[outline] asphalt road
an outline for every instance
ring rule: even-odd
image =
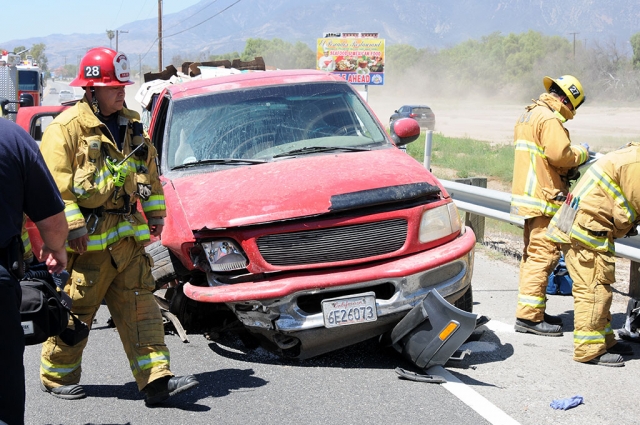
[[[106,326],[109,314],[105,306],[101,308],[84,355],[82,383],[88,395],[86,399],[74,401],[60,400],[39,390],[39,346],[26,347],[25,360],[27,391],[26,424],[244,424],[248,423],[273,424],[377,423],[386,424],[586,424],[638,424],[636,382],[640,366],[640,346],[622,369],[580,364],[572,361],[572,298],[563,296],[550,296],[549,313],[558,314],[565,320],[564,337],[552,338],[514,333],[513,328],[518,270],[515,260],[507,260],[484,247],[478,247],[473,278],[475,312],[491,318],[478,341],[469,342],[461,347],[472,351],[460,362],[449,362],[444,370],[429,370],[433,374],[443,374],[451,381],[446,384],[418,383],[400,379],[394,370],[398,366],[410,369],[411,365],[392,350],[382,348],[373,340],[305,361],[284,360],[262,349],[246,349],[239,340],[231,338],[213,342],[200,335],[190,335],[190,343],[182,343],[178,335],[167,335],[174,374],[195,374],[201,384],[192,391],[174,396],[164,407],[147,408],[134,383],[116,331]],[[580,394],[585,403],[567,411],[551,409],[551,400],[568,398]],[[624,304],[618,301],[614,306],[614,327],[620,327],[624,319]],[[616,292],[625,292],[622,282],[616,285]]]
[[[201,384],[190,392],[173,396],[165,407],[147,408],[132,378],[116,331],[106,326],[108,311],[102,307],[84,355],[82,383],[88,395],[87,399],[72,401],[58,399],[40,391],[38,374],[39,346],[28,347],[25,358],[27,389],[26,424],[244,424],[248,423],[273,424],[316,424],[331,423],[350,424],[373,423],[432,423],[481,424],[486,422],[440,385],[416,383],[399,379],[393,370],[398,365],[410,367],[393,353],[380,351],[376,341],[371,341],[324,356],[302,362],[284,361],[262,349],[246,351],[238,340],[212,342],[199,335],[191,335],[191,343],[182,343],[176,334],[165,338],[171,352],[172,370],[177,374],[194,374]]]

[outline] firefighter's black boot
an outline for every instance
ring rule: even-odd
[[[623,342],[618,342],[610,348],[606,348],[608,353],[624,355],[630,355],[634,353],[632,346],[630,344]]]
[[[193,375],[185,375],[187,376],[175,377],[163,377],[155,380],[146,385],[142,391],[145,392],[145,403],[148,405],[155,405],[163,402],[173,395],[185,391],[198,385],[199,383]]]
[[[621,367],[625,365],[624,359],[619,354],[615,354],[607,352],[599,356],[586,362],[585,363],[611,367]]]
[[[529,320],[521,319],[516,319],[515,325],[514,327],[517,332],[527,333],[531,333],[544,336],[563,336],[561,325],[553,325],[544,321],[538,322],[534,322]]]
[[[47,392],[58,398],[70,400],[77,399],[81,399],[86,397],[86,394],[82,386],[77,384],[55,387],[50,388],[44,385],[41,381],[41,387],[42,391]]]
[[[558,325],[563,326],[563,324],[562,319],[558,316],[550,315],[546,313],[544,313],[544,317],[543,321],[549,324],[554,325]]]

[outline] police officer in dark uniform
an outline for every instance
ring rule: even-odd
[[[22,296],[19,280],[24,270],[22,265],[23,247],[21,236],[24,213],[34,221],[44,242],[40,257],[46,263],[50,273],[60,273],[65,269],[67,262],[65,244],[68,231],[62,198],[35,141],[21,127],[6,119],[0,118],[0,224],[0,300],[0,363],[3,368],[3,381],[0,387],[0,424],[24,424],[25,384],[23,357],[25,345],[19,310]]]

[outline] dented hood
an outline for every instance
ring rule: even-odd
[[[371,151],[303,156],[298,158],[248,166],[239,166],[208,173],[187,174],[183,177],[173,178],[171,187],[165,184],[165,190],[175,190],[188,226],[193,230],[226,228],[258,224],[323,214],[332,211],[332,197],[359,191],[420,183],[426,186],[435,185],[444,191],[434,177],[419,163],[405,153],[394,148]],[[168,214],[178,214],[178,211],[169,211]]]

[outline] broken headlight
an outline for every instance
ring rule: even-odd
[[[240,270],[246,268],[248,261],[237,244],[233,241],[229,240],[219,240],[215,241],[210,241],[201,243],[206,258],[212,271],[216,272]]]

